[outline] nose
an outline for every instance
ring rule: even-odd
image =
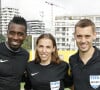
[[[46,48],[45,47],[41,50],[44,52],[46,52]]]
[[[18,39],[18,35],[16,33],[13,37],[13,39],[16,39],[14,40]]]
[[[84,37],[82,37],[81,42],[85,42],[86,40],[86,38]]]

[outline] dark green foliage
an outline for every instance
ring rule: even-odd
[[[0,42],[4,42],[5,41],[5,37],[2,35],[0,35]]]
[[[32,36],[31,35],[27,36],[27,37],[22,46],[24,48],[27,50],[31,50],[32,48]]]

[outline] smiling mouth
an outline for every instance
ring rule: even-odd
[[[12,42],[12,45],[16,46],[20,44],[16,42]]]

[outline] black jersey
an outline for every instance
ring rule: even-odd
[[[60,64],[55,64],[51,63],[51,64],[45,66],[38,64],[34,63],[34,61],[33,61],[29,63],[28,68],[29,77],[31,81],[32,87],[33,89],[31,90],[64,90],[64,86],[68,86],[67,87],[72,85],[72,83],[71,79],[68,75],[68,71],[69,67],[68,64],[62,61]],[[29,90],[31,89],[27,89],[27,86],[25,90]],[[27,85],[26,86],[30,85],[30,83]]]
[[[74,80],[74,84],[75,90],[100,90],[100,50],[98,50],[95,46],[95,51],[92,57],[87,63],[87,64],[84,65],[82,61],[79,57],[79,53],[78,52],[74,55],[70,57],[70,63],[72,71],[73,78]]]
[[[28,58],[29,58],[29,56],[28,52],[21,48],[19,52],[13,52],[8,49],[5,44],[6,43],[1,43],[0,46],[0,90],[20,90],[20,84],[21,78],[25,70]]]

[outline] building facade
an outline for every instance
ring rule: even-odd
[[[1,8],[1,25],[0,25],[2,29],[1,28],[1,33],[2,35],[6,35],[7,32],[6,32],[8,28],[8,24],[11,19],[16,15],[19,15],[19,10],[15,8],[4,7],[6,8]]]
[[[98,46],[96,47],[100,48],[100,15],[91,15],[87,16],[56,16],[55,19],[55,36],[58,48],[58,50],[77,50],[77,48],[74,38],[74,34],[73,36],[74,32],[74,29],[75,25],[80,19],[84,19],[85,18],[90,19],[95,23],[96,27],[97,37],[95,41],[94,40],[93,45]]]
[[[1,17],[1,0],[0,1],[0,36],[2,33],[2,27],[1,24],[2,26]]]
[[[27,21],[28,29],[27,31],[28,35],[36,35],[36,36],[44,33],[45,31],[45,23],[44,25],[43,21],[39,20],[29,20],[31,21]]]
[[[36,44],[37,37],[41,34],[45,33],[45,25],[43,21],[39,20],[29,20],[31,21],[27,21],[27,27],[28,25],[27,34],[32,36],[32,51],[34,52],[36,46],[35,42]]]

